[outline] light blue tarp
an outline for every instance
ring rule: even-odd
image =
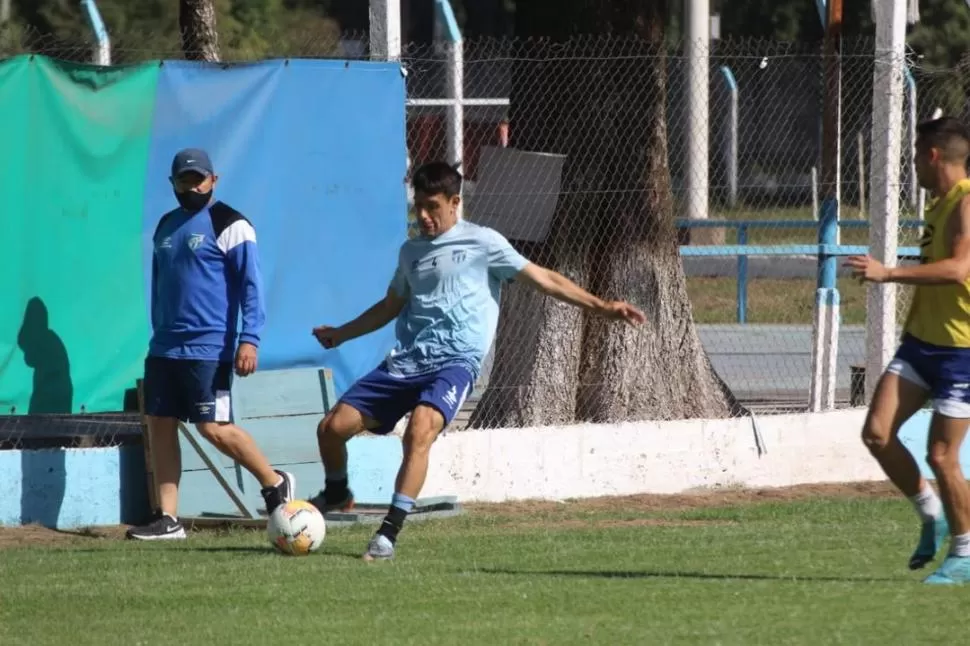
[[[351,319],[384,296],[396,262],[399,245],[406,237],[406,190],[405,83],[398,64],[307,60],[280,61],[226,67],[165,61],[159,78],[146,181],[142,239],[144,283],[148,295],[153,232],[161,215],[176,206],[168,180],[172,155],[182,147],[202,147],[208,151],[220,177],[215,195],[244,214],[255,224],[267,298],[267,322],[261,343],[260,369],[324,366],[332,368],[338,393],[379,362],[393,343],[393,326],[332,351],[323,351],[309,333],[313,326],[324,323],[337,325]]]

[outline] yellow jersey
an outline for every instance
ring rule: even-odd
[[[960,348],[970,348],[970,279],[960,284],[932,285],[917,285],[905,326],[905,332],[926,343],[938,346]],[[959,182],[945,195],[927,205],[923,235],[920,241],[920,260],[923,264],[944,260],[950,256],[951,248],[947,225],[952,214],[956,213],[961,199],[970,194],[970,178]]]

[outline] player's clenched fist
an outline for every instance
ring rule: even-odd
[[[312,330],[312,334],[323,347],[327,349],[332,349],[338,346],[342,341],[339,336],[339,328],[324,325],[316,327]]]

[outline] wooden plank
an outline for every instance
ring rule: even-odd
[[[199,435],[197,430],[179,422],[179,427],[183,434],[204,462],[221,487],[240,511],[245,518],[253,518],[257,516],[257,512],[245,499],[245,495],[237,488],[236,484],[226,477],[221,464],[220,454],[203,438]]]
[[[325,389],[321,387],[320,371],[313,368],[260,371],[244,379],[235,379],[233,387],[233,402],[236,418],[242,424],[248,419],[314,414],[322,416],[328,408],[326,400]]]
[[[318,377],[320,385],[320,391],[323,395],[324,413],[328,412],[336,405],[337,401],[333,379],[332,372],[329,368],[325,368],[318,371]]]

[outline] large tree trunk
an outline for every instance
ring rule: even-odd
[[[663,39],[666,2],[645,0],[570,0],[554,3],[543,0],[518,0],[516,20],[519,37],[549,37],[551,42],[533,42],[514,56],[510,145],[519,149],[567,154],[556,222],[549,242],[529,251],[533,260],[563,273],[604,298],[629,300],[646,310],[649,322],[638,330],[585,315],[514,285],[506,290],[489,386],[471,422],[477,426],[541,425],[585,420],[598,421],[723,417],[742,410],[710,364],[694,326],[683,268],[678,252],[667,151],[666,114],[666,63]],[[575,37],[590,32],[602,35]]]
[[[179,0],[179,23],[183,53],[186,59],[211,62],[220,62],[216,16],[216,11],[212,0]]]

